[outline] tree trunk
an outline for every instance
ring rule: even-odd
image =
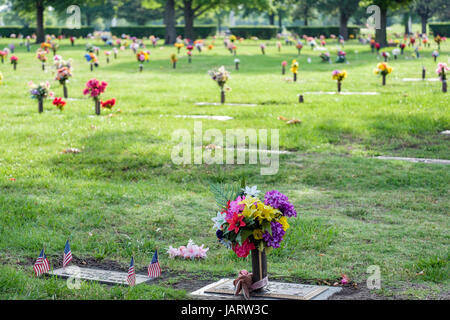
[[[43,0],[39,0],[37,1],[36,2],[36,16],[37,14],[36,21],[36,43],[41,43],[45,42],[44,23],[44,5]]]
[[[280,14],[278,14],[278,24],[280,29],[280,33],[282,30],[282,15]]]
[[[166,27],[165,38],[165,44],[171,44],[175,43],[176,39],[176,30],[175,26],[176,22],[175,11],[175,0],[167,0],[165,6],[165,23]]]
[[[409,15],[407,14],[405,14],[403,19],[404,21],[405,30],[405,34],[409,35],[411,31],[409,29]]]
[[[421,16],[422,32],[422,34],[427,34],[427,23],[428,17],[426,16]]]
[[[272,13],[270,14],[269,15],[269,24],[271,25],[275,25],[275,15],[276,14]]]
[[[345,39],[343,40],[348,40],[348,29],[347,27],[349,18],[346,13],[342,10],[340,10],[340,26],[339,31],[340,35]]]
[[[387,8],[381,8],[380,11],[380,29],[376,29],[376,33],[375,37],[377,42],[379,43],[381,47],[386,47],[387,45],[386,29],[387,27]]]
[[[183,0],[184,6],[184,11],[185,29],[185,33],[184,37],[193,40],[195,40],[194,27],[194,17],[195,19],[194,12],[192,6],[193,0]]]
[[[304,26],[308,26],[308,19],[305,15],[304,20]]]

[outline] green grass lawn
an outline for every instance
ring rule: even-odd
[[[46,100],[43,114],[38,114],[36,101],[29,98],[27,82],[50,80],[57,97],[63,94],[51,71],[43,72],[35,56],[36,44],[30,54],[15,40],[19,62],[16,72],[9,63],[0,64],[4,79],[0,93],[0,299],[164,299],[187,298],[186,291],[173,289],[173,284],[189,275],[206,280],[235,275],[242,268],[250,269],[250,258],[241,259],[217,243],[211,220],[217,209],[209,187],[210,182],[237,182],[245,174],[249,182],[265,192],[276,188],[287,195],[296,207],[299,217],[292,219],[283,246],[268,256],[269,276],[273,278],[334,282],[344,273],[360,287],[365,287],[369,265],[381,266],[382,289],[375,292],[381,297],[442,298],[449,293],[449,166],[375,160],[376,155],[450,159],[450,139],[439,132],[450,129],[449,95],[441,93],[441,82],[403,82],[402,78],[420,78],[423,65],[427,70],[427,78],[437,78],[431,52],[436,44],[422,50],[420,59],[413,59],[411,47],[398,60],[389,62],[394,68],[384,88],[373,70],[379,61],[368,46],[351,41],[344,46],[350,64],[320,63],[319,53],[305,46],[300,57],[294,46],[285,46],[278,53],[274,40],[267,44],[266,55],[261,54],[258,42],[249,40],[237,45],[240,70],[234,71],[234,58],[217,39],[213,50],[194,53],[192,64],[188,64],[184,47],[175,70],[171,67],[170,54],[177,51],[172,47],[149,48],[152,56],[141,74],[133,52],[127,50],[107,64],[100,40],[92,42],[101,47],[99,68],[92,73],[83,57],[86,41],[78,40],[74,49],[66,39],[57,54],[74,59],[74,76],[68,85],[70,100],[62,113]],[[287,155],[281,155],[279,173],[261,177],[259,165],[176,165],[171,162],[172,131],[184,128],[193,133],[194,119],[172,117],[175,115],[226,115],[234,118],[229,121],[202,120],[204,129],[217,128],[223,132],[229,128],[280,129],[280,149],[294,151]],[[112,287],[85,282],[80,290],[69,290],[61,279],[34,279],[32,265],[44,244],[50,262],[60,259],[67,237],[71,238],[72,251],[75,257],[118,262],[125,271],[134,252],[137,269],[144,270],[155,248],[159,248],[162,269],[178,275],[152,286]],[[93,102],[82,95],[85,82],[94,77],[110,83],[103,98],[116,98],[118,102],[111,117],[105,112],[95,117]],[[219,87],[208,77],[207,70],[223,65],[233,73],[227,98],[228,103],[256,103],[257,107],[215,106],[196,106],[195,102],[219,102]],[[203,261],[170,260],[164,250],[170,246],[186,245],[189,239],[209,247],[208,258]],[[377,96],[339,95],[309,95],[304,92],[335,91],[336,83],[330,79],[333,69],[347,69],[348,77],[343,83],[343,92],[376,91]],[[298,83],[290,82],[291,74],[281,75],[281,61],[300,61]],[[448,62],[450,45],[448,41],[442,45],[439,61]],[[302,120],[300,125],[286,125],[278,116]],[[328,47],[334,62],[337,50],[335,42],[328,39]],[[81,149],[80,154],[63,154],[63,150],[71,147]],[[0,48],[7,46],[12,40],[0,39]],[[299,105],[297,94],[304,94],[305,103]]]

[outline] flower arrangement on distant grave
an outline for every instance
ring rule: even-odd
[[[211,79],[215,81],[219,86],[221,91],[221,103],[224,104],[225,102],[225,90],[230,90],[230,88],[226,87],[226,83],[231,77],[230,78],[230,73],[226,70],[224,66],[219,67],[221,68],[209,70],[208,73],[210,75]]]
[[[199,40],[194,41],[194,45],[197,49],[199,53],[201,53],[203,49],[204,43],[205,42],[201,39],[197,39]]]
[[[199,259],[204,259],[208,256],[206,254],[209,249],[210,248],[204,248],[204,245],[199,246],[195,244],[193,240],[189,239],[187,246],[180,246],[179,248],[175,248],[171,246],[170,245],[167,251],[167,252],[170,258],[174,258],[179,257],[186,259],[192,259],[190,260]]]
[[[60,111],[63,111],[66,104],[66,100],[65,102],[62,98],[59,97],[55,97],[52,103],[52,104],[56,106]]]
[[[143,50],[136,54],[137,61],[139,62],[139,71],[142,72],[143,70],[143,63],[149,61],[149,53],[147,51],[143,51]]]
[[[237,59],[234,59],[235,66],[235,70],[239,70],[240,63],[240,59],[236,58]]]
[[[397,60],[397,58],[400,53],[400,49],[398,48],[394,48],[392,51],[392,55],[394,56],[394,60]]]
[[[76,45],[75,44],[75,40],[76,38],[72,36],[69,38],[71,45],[72,46]]]
[[[266,255],[274,249],[280,248],[289,226],[288,218],[296,217],[297,213],[294,207],[289,201],[288,197],[277,190],[266,192],[263,199],[257,198],[260,192],[256,186],[239,188],[235,186],[211,185],[211,190],[215,196],[219,211],[213,221],[218,241],[227,248],[233,250],[238,257],[245,258],[251,253],[252,257],[252,274],[241,271],[239,275],[250,276],[250,287],[255,290],[262,288],[268,284],[267,271],[267,259]],[[248,287],[244,296],[249,297]]]
[[[188,62],[191,63],[192,63],[192,51],[188,50],[190,51],[186,52],[186,53],[188,57]]]
[[[8,44],[10,45],[8,46],[11,53],[13,54],[15,51],[15,45],[11,43],[12,44]]]
[[[72,77],[72,60],[70,59],[66,61],[65,61],[61,59],[56,59],[58,60],[54,60],[54,65],[56,69],[56,73],[55,80],[58,81],[63,88],[63,92],[64,98],[68,98],[67,82],[69,82],[69,78]]]
[[[184,47],[184,44],[181,42],[178,42],[174,43],[174,45],[177,49],[178,54],[179,54],[182,47]]]
[[[83,91],[83,95],[88,95],[93,98],[95,105],[95,113],[100,116],[100,95],[105,92],[106,88],[108,85],[108,83],[104,81],[101,82],[95,78],[88,81],[84,90]]]
[[[54,41],[53,41],[50,43],[51,47],[50,47],[52,51],[54,56],[55,56],[59,48],[59,44]]]
[[[388,52],[384,51],[383,50],[382,54],[381,54],[384,59],[385,62],[387,62],[390,56],[390,54]]]
[[[322,62],[331,63],[330,53],[328,52],[324,52],[320,54],[320,58],[322,59]]]
[[[260,48],[263,55],[265,55],[265,48],[266,48],[265,44],[260,44]]]
[[[286,71],[287,61],[282,61],[281,65],[282,67],[282,75],[284,75]]]
[[[375,48],[377,52],[377,54],[378,54],[381,48],[381,47],[380,43],[376,42],[375,44]]]
[[[53,98],[53,92],[50,91],[50,84],[48,81],[37,84],[36,84],[31,81],[28,84],[30,88],[30,94],[32,99],[37,99],[38,101],[38,112],[41,113],[43,112],[43,101],[48,97]]]
[[[450,71],[450,68],[444,63],[438,63],[437,67],[435,71],[438,75],[442,83],[442,92],[447,92],[447,72]]]
[[[108,50],[106,51],[104,51],[105,57],[106,55],[106,61],[108,65],[110,61],[110,56],[112,52]]]
[[[296,44],[296,47],[298,51],[298,55],[302,54],[301,53],[301,51],[303,47],[303,43],[300,41],[299,40]]]
[[[213,44],[209,44],[208,46],[208,50],[212,50],[214,47],[214,45]]]
[[[391,67],[386,63],[379,63],[375,69],[374,68],[374,73],[377,75],[381,75],[382,77],[382,84],[383,86],[386,85],[386,76],[393,72],[393,68]]]
[[[114,59],[117,59],[118,51],[119,50],[115,47],[111,50],[113,51]]]
[[[346,61],[346,52],[345,52],[341,50],[339,50],[337,54],[336,64],[337,63],[345,63]]]
[[[423,40],[422,38],[422,43],[423,43],[425,47],[430,47],[430,43],[429,42],[428,37],[424,36]]]
[[[281,52],[282,45],[280,41],[277,41],[276,45],[279,53],[280,52]]]
[[[233,44],[237,39],[238,38],[234,35],[230,35],[229,39]]]
[[[405,54],[404,53],[404,50],[406,46],[406,44],[405,43],[401,43],[400,45],[401,55]]]
[[[372,53],[375,51],[375,47],[376,41],[373,39],[371,39],[369,43],[370,43],[370,46]]]
[[[444,37],[439,36],[441,35],[437,35],[434,39],[434,40],[438,46],[438,50],[440,50],[441,41],[442,42],[446,40],[446,38]]]
[[[338,70],[334,70],[332,73],[332,79],[337,81],[337,91],[340,92],[341,92],[341,87],[342,81],[347,77],[347,73],[344,69],[343,71]]]
[[[435,63],[437,61],[437,57],[439,57],[439,52],[438,50],[434,50],[432,53],[432,57],[433,57]]]
[[[9,53],[9,49],[5,48],[4,50],[0,50],[0,59],[3,64],[4,62],[4,61],[7,57]]]
[[[176,69],[176,64],[178,60],[177,56],[175,55],[177,54],[171,54],[170,59],[172,63],[173,69]]]
[[[294,59],[295,60],[292,60],[290,71],[292,72],[293,76],[293,81],[296,82],[297,80],[297,75],[299,67],[299,65],[298,61]]]
[[[42,70],[45,71],[45,63],[48,59],[47,54],[49,53],[41,48],[38,48],[36,54],[36,58],[40,61],[42,66]]]
[[[98,59],[95,53],[91,52],[89,52],[85,54],[85,57],[86,61],[90,63],[90,70],[93,71],[95,66],[96,69],[99,66]]]
[[[10,57],[10,61],[13,66],[13,69],[16,70],[17,66],[19,60],[17,56],[13,55]]]

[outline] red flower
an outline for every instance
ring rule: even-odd
[[[251,250],[257,249],[256,248],[252,242],[251,242],[247,239],[242,245],[236,244],[233,246],[233,250],[237,255],[238,257],[242,257],[244,258],[248,256]]]
[[[61,108],[65,106],[66,102],[61,98],[58,98],[58,97],[54,99],[52,103],[59,108]]]
[[[115,105],[116,101],[115,97],[114,99],[113,97],[112,99],[104,101],[105,102],[101,102],[101,106],[104,108],[110,109]]]
[[[230,224],[228,228],[229,231],[233,231],[233,229],[236,234],[239,232],[239,228],[242,227],[246,226],[246,223],[243,221],[244,217],[245,216],[240,216],[236,213],[235,212],[232,218],[232,219],[226,221]]]

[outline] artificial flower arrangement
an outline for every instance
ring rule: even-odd
[[[217,82],[221,90],[221,104],[225,103],[225,90],[230,90],[229,87],[225,86],[227,81],[231,78],[230,74],[227,70],[226,71],[224,66],[219,67],[221,68],[209,70],[208,73],[213,81]]]
[[[235,66],[235,70],[239,70],[240,60],[241,59],[235,58],[234,60]]]
[[[36,53],[36,57],[41,63],[42,65],[42,69],[44,72],[45,68],[45,63],[48,59],[47,54],[48,52],[40,48],[39,47]]]
[[[184,48],[184,44],[181,42],[177,42],[175,43],[174,44],[174,45],[177,49],[178,54],[180,54],[180,51],[183,46]]]
[[[265,55],[265,48],[266,48],[265,44],[261,44],[260,47],[262,54]]]
[[[337,54],[337,58],[336,63],[345,63],[346,61],[346,52],[345,52],[341,50],[339,50]]]
[[[208,46],[208,50],[212,50],[214,47],[214,45],[213,44],[209,44]]]
[[[370,40],[370,45],[372,53],[373,53],[375,49],[375,45],[376,41],[373,39]]]
[[[403,55],[405,47],[406,47],[406,44],[405,43],[401,43],[400,45],[401,55]]]
[[[286,71],[287,61],[282,61],[281,65],[282,67],[282,75],[284,75]]]
[[[4,50],[0,50],[0,59],[3,64],[5,59],[5,57],[6,59],[9,53],[8,49],[6,47]]]
[[[438,46],[439,51],[440,49],[440,45],[442,41],[442,37],[441,39],[440,35],[437,35],[434,39],[434,40]]]
[[[201,53],[204,45],[204,41],[201,39],[197,39],[199,40],[194,41],[194,44],[197,49],[199,52],[200,53]]]
[[[387,62],[389,58],[390,54],[388,52],[384,51],[382,53],[382,57],[383,57],[385,62]]]
[[[71,36],[69,39],[72,47],[73,45],[74,47],[75,41],[75,37]]]
[[[297,80],[297,75],[299,67],[299,64],[296,59],[292,60],[290,71],[293,73],[293,81],[296,82]]]
[[[83,91],[83,95],[88,95],[93,98],[95,105],[95,113],[100,116],[100,95],[105,92],[106,88],[108,85],[108,83],[104,81],[101,82],[94,78],[88,81],[84,90]]]
[[[322,62],[326,62],[331,63],[330,55],[329,52],[324,52],[320,54],[320,58],[322,59]]]
[[[90,70],[93,71],[94,69],[94,67],[98,67],[99,66],[98,59],[95,53],[93,52],[89,52],[85,54],[85,57],[86,61],[90,63]]]
[[[427,37],[425,35],[423,39],[422,40],[422,44],[423,42],[424,46],[426,46],[430,47],[429,41]]]
[[[57,51],[59,47],[59,43],[58,45],[55,41],[53,41],[49,44],[51,45],[51,49],[53,53],[53,55],[56,55]]]
[[[58,59],[54,61],[56,69],[56,73],[55,80],[59,82],[63,89],[64,98],[68,98],[67,82],[68,82],[70,77],[72,77],[72,60],[70,59],[66,61],[65,61],[61,59]]]
[[[395,47],[392,51],[392,55],[394,56],[394,60],[397,60],[397,58],[400,53],[400,49],[396,48]]]
[[[108,65],[110,61],[110,60],[109,58],[112,52],[110,51],[104,51],[105,57],[106,55],[106,61]]]
[[[64,109],[65,104],[66,106],[66,101],[65,101],[61,98],[59,97],[55,97],[52,103],[52,104],[56,106],[60,111],[63,111]]]
[[[13,54],[15,50],[15,45],[11,43],[12,44],[8,44],[10,45],[8,46],[11,53]]]
[[[16,70],[18,62],[18,57],[14,55],[13,54],[10,58],[10,61],[13,66],[14,70]]]
[[[186,50],[188,51],[192,51],[194,48],[195,47],[191,44],[187,44],[186,46]]]
[[[301,53],[302,47],[303,49],[303,43],[300,41],[298,41],[296,45],[296,47],[298,51],[298,55],[302,54]]]
[[[375,48],[377,52],[377,54],[378,54],[381,47],[380,43],[376,42],[375,44]]]
[[[137,61],[140,63],[139,66],[139,71],[142,72],[143,68],[143,63],[149,61],[149,52],[141,50],[141,51],[136,54]]]
[[[338,92],[341,92],[341,84],[342,80],[343,80],[347,77],[347,73],[344,69],[343,71],[338,70],[334,70],[332,73],[332,79],[337,81],[337,84]]]
[[[101,107],[110,110],[114,107],[116,103],[116,99],[114,98],[104,101],[101,101]]]
[[[211,185],[211,190],[214,194],[220,210],[213,220],[217,238],[219,242],[229,249],[233,250],[238,257],[245,258],[252,252],[252,263],[253,271],[252,275],[253,289],[259,289],[267,285],[267,267],[266,254],[275,249],[280,248],[287,229],[289,229],[288,218],[296,217],[297,213],[287,196],[276,190],[266,192],[263,199],[258,198],[260,192],[256,186],[250,187],[246,186],[241,189],[234,186]],[[244,180],[241,186],[246,184]]]
[[[234,35],[230,35],[229,40],[232,42],[236,41],[237,39],[238,38]]]
[[[173,53],[173,55],[172,53],[170,57],[173,67],[173,69],[176,69],[176,64],[178,60],[178,59],[175,53]]]
[[[50,84],[48,81],[40,83],[41,84],[35,84],[31,81],[29,82],[31,98],[33,99],[37,99],[38,101],[38,112],[41,113],[43,112],[43,100],[47,98],[48,97],[53,98],[54,94],[50,90]]]
[[[193,240],[189,239],[187,246],[181,246],[178,248],[173,248],[171,245],[167,251],[167,252],[170,258],[180,257],[181,258],[194,260],[195,259],[205,259],[207,256],[206,252],[210,249],[208,248],[204,248],[204,245],[199,246],[195,244]]]
[[[447,92],[447,71],[450,71],[450,68],[444,63],[438,63],[437,68],[435,71],[438,75],[442,83],[442,92]]]
[[[432,53],[432,57],[434,58],[434,62],[438,61],[437,60],[437,57],[439,57],[439,52],[438,50],[434,50]]]
[[[383,86],[386,85],[386,76],[391,73],[392,73],[393,69],[394,68],[390,67],[387,63],[379,63],[375,69],[374,68],[374,73],[377,75],[381,74],[382,76],[382,84]]]
[[[188,63],[192,63],[192,53],[193,55],[192,51],[187,51],[188,61]]]

